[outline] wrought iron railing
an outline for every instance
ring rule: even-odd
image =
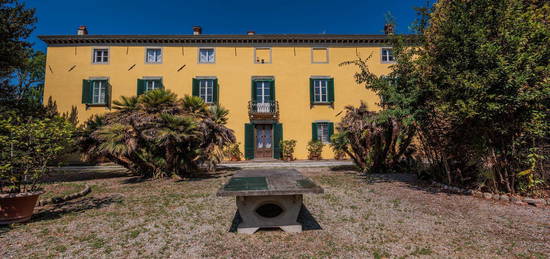
[[[258,119],[278,119],[278,113],[279,115],[278,106],[278,102],[276,101],[262,102],[262,103],[254,101],[249,101],[248,112],[249,110],[249,116],[251,120]]]

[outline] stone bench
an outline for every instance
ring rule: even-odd
[[[235,196],[238,210],[242,220],[237,229],[238,233],[252,234],[260,228],[269,228],[278,227],[287,232],[302,232],[302,226],[297,220],[299,212],[302,206],[303,194],[311,193],[316,194],[323,193],[323,189],[316,184],[310,179],[304,176],[294,169],[275,169],[269,170],[259,169],[257,170],[242,170],[238,172],[217,192],[217,196]]]

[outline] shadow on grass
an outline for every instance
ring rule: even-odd
[[[8,225],[0,225],[0,234],[5,233],[13,229],[20,224],[25,224],[43,221],[58,219],[62,217],[67,214],[81,212],[94,209],[98,209],[109,205],[113,203],[118,203],[122,201],[122,197],[118,195],[109,196],[100,198],[93,197],[89,197],[81,199],[48,206],[36,209],[36,211],[28,222]]]
[[[298,217],[298,221],[302,226],[302,230],[304,231],[319,230],[323,229],[304,204],[302,205]],[[243,221],[237,209],[228,232],[237,233],[238,225]],[[279,228],[261,228],[257,231],[266,231],[280,230]]]
[[[98,171],[86,170],[56,170],[52,172],[48,175],[43,178],[43,182],[47,183],[64,182],[84,181],[100,179],[107,179],[112,178],[127,177],[132,175],[125,169],[114,169],[112,170]]]
[[[429,182],[422,179],[418,179],[417,174],[405,173],[387,173],[383,174],[363,174],[359,176],[369,184],[384,183],[398,182],[403,183],[405,187],[427,193],[432,194],[443,193],[449,195],[466,195],[462,192],[453,192],[449,190],[445,190],[441,188],[435,187]]]
[[[89,197],[78,200],[65,202],[66,203],[57,204],[44,208],[40,208],[37,213],[34,214],[29,222],[35,222],[47,220],[51,220],[59,218],[66,214],[80,212],[105,207],[113,203],[118,203],[122,202],[122,197],[118,195],[112,195],[105,197],[100,198],[94,197]]]
[[[354,165],[338,165],[340,166],[336,166],[330,167],[330,171],[354,171],[358,172],[360,171],[358,167]]]

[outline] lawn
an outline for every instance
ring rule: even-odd
[[[249,236],[235,233],[235,199],[215,197],[215,191],[231,176],[232,171],[220,171],[216,177],[183,181],[168,180],[138,181],[119,172],[69,173],[63,177],[71,182],[57,182],[45,187],[50,190],[62,193],[90,184],[93,191],[87,196],[61,205],[37,208],[36,215],[30,223],[0,228],[0,258],[25,258],[55,256],[70,257],[171,257],[183,258],[204,257],[267,258],[318,258],[327,257],[360,258],[450,257],[473,258],[502,257],[546,258],[550,256],[550,209],[513,205],[478,199],[473,197],[430,191],[412,175],[393,174],[362,177],[353,171],[310,168],[299,170],[325,188],[325,194],[304,196],[305,207],[300,220],[304,223],[305,231],[299,234],[288,234],[278,230],[265,230]]]

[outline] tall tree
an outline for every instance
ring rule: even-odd
[[[16,0],[0,0],[0,81],[4,81],[13,73],[15,69],[23,67],[25,65],[25,61],[29,54],[28,49],[32,46],[26,40],[34,29],[34,24],[37,20],[35,17],[35,10],[26,8],[25,5]]]

